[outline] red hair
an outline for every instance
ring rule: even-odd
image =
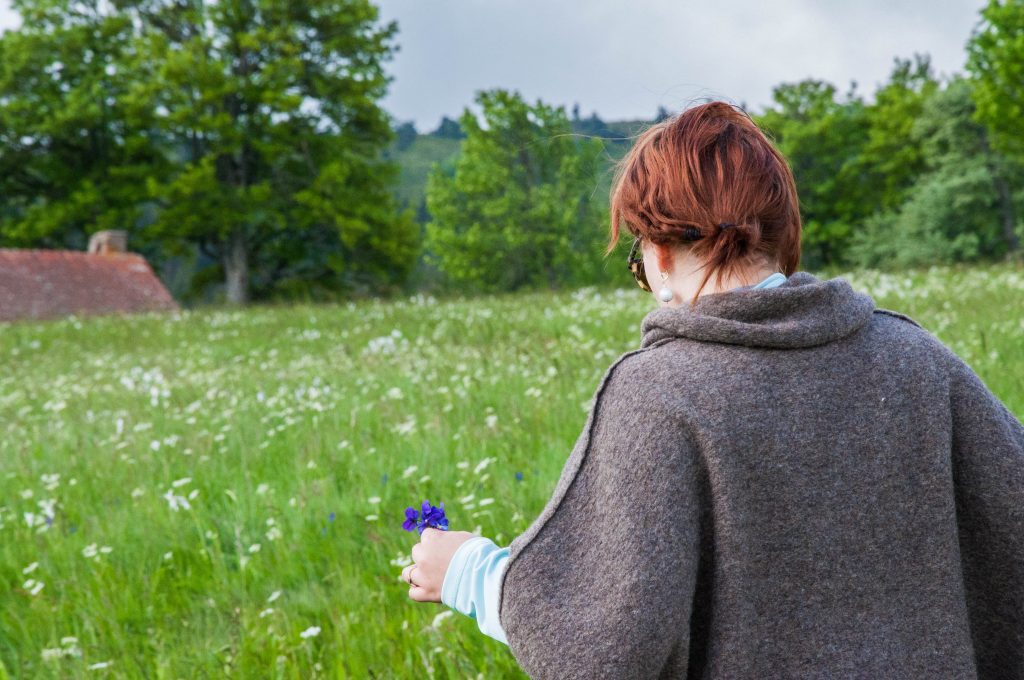
[[[718,284],[727,273],[765,259],[778,264],[787,276],[796,271],[800,260],[801,219],[795,182],[787,161],[745,112],[725,102],[715,101],[692,108],[651,126],[640,135],[627,155],[617,164],[610,197],[611,229],[606,256],[615,248],[622,220],[633,235],[660,245],[688,243],[694,256],[705,262],[706,271],[691,306],[713,273],[717,272]],[[736,225],[725,229],[717,227],[724,222]]]

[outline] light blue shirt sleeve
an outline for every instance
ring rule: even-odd
[[[442,585],[441,596],[442,603],[476,620],[479,628],[483,633],[506,644],[507,639],[498,619],[498,609],[500,598],[501,577],[509,557],[509,547],[501,548],[487,537],[477,536],[464,542],[455,552],[450,563]]]

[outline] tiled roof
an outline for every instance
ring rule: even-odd
[[[54,318],[72,314],[79,315],[140,312],[178,309],[176,302],[154,273],[145,258],[136,253],[91,254],[79,251],[60,250],[0,249],[0,321]]]

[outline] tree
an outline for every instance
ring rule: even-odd
[[[772,89],[775,105],[754,119],[767,132],[791,165],[800,197],[803,234],[802,253],[807,266],[816,267],[841,261],[855,225],[867,211],[863,188],[856,176],[856,165],[866,143],[869,126],[864,103],[856,94],[853,86],[844,97],[838,97],[834,85],[821,80],[810,79],[794,83],[784,83]]]
[[[89,232],[108,228],[133,229],[142,217],[138,188],[150,174],[162,172],[164,164],[147,130],[151,121],[144,112],[129,110],[123,99],[129,83],[121,69],[133,41],[133,26],[128,16],[101,11],[95,3],[15,0],[13,6],[23,18],[22,26],[0,36],[0,244],[84,248]]]
[[[943,222],[961,232],[970,231],[978,235],[981,256],[998,256],[1000,251],[1012,253],[1021,247],[1016,231],[1020,201],[1014,197],[1011,187],[1020,186],[1024,173],[1024,159],[1015,159],[997,151],[991,141],[991,132],[978,121],[973,91],[976,82],[955,76],[945,89],[931,98],[915,125],[913,136],[922,142],[930,175],[949,183],[948,196],[941,202],[955,213]],[[965,186],[971,179],[976,177],[975,184]]]
[[[156,111],[156,132],[171,150],[172,174],[151,177],[147,188],[160,210],[150,232],[168,241],[198,244],[202,252],[222,263],[229,302],[246,302],[253,287],[261,294],[304,280],[329,286],[339,274],[347,285],[397,282],[407,275],[415,258],[417,234],[410,212],[398,217],[388,188],[398,169],[380,155],[394,137],[388,117],[377,104],[389,81],[381,65],[391,55],[396,23],[377,26],[378,10],[367,0],[223,0],[219,2],[143,0],[130,6],[142,28],[131,67],[131,105]]]
[[[894,209],[901,205],[920,174],[925,170],[926,162],[922,139],[913,137],[912,130],[924,110],[925,104],[938,88],[928,55],[915,54],[912,60],[895,58],[889,81],[876,91],[874,103],[865,109],[867,127],[867,139],[855,166],[851,169],[864,189],[865,199],[871,202],[870,212]]]
[[[416,139],[418,135],[417,131],[413,122],[409,121],[401,124],[395,129],[396,137],[395,147],[397,151],[402,151],[410,147]]]
[[[389,118],[377,104],[389,81],[381,65],[391,54],[396,25],[377,26],[378,10],[367,0],[219,0],[126,0],[116,3],[73,2],[69,0],[16,0],[15,7],[24,17],[21,29],[4,33],[0,43],[0,238],[8,242],[37,245],[84,244],[86,231],[109,227],[134,229],[131,242],[181,254],[198,249],[222,268],[229,301],[310,287],[379,289],[400,285],[415,262],[420,238],[410,210],[399,215],[389,189],[399,169],[382,155],[394,138]]]
[[[616,133],[609,129],[604,121],[598,115],[595,110],[588,118],[584,119],[574,118],[571,123],[573,130],[579,134],[591,136],[599,136],[605,138],[616,137]]]
[[[431,133],[433,136],[444,139],[464,139],[465,135],[458,122],[453,120],[446,116],[443,116],[442,120],[437,129]]]
[[[450,173],[436,164],[428,178],[427,201],[432,220],[426,226],[426,246],[430,257],[454,284],[482,291],[507,291],[535,285],[553,287],[593,280],[601,267],[603,217],[592,197],[603,146],[599,139],[582,139],[573,134],[563,107],[553,108],[539,101],[531,107],[517,93],[499,89],[478,92],[475,99],[484,114],[481,122],[466,108],[459,121],[467,136]]]
[[[990,0],[981,13],[982,19],[974,29],[967,45],[967,69],[974,79],[973,97],[977,107],[976,118],[991,131],[993,145],[998,149],[1019,159],[1024,159],[1024,137],[1021,133],[1024,128],[1024,75],[1024,0]]]
[[[1024,140],[1021,133],[1024,128],[1024,94],[1020,85],[1024,82],[1024,0],[991,0],[982,11],[982,21],[975,28],[967,45],[967,70],[973,77],[972,97],[976,107],[974,118],[989,130],[993,148],[1018,164],[1024,164]],[[1003,236],[1011,253],[1019,248],[1019,239],[1015,232],[1016,220],[1009,208],[1012,204],[1013,190],[1005,172],[996,171],[994,175],[1002,211],[1002,224]]]
[[[852,248],[852,263],[858,266],[916,266],[942,262],[968,261],[986,257],[996,257],[1019,248],[1019,240],[1013,230],[1019,208],[1008,188],[1024,175],[1024,167],[992,149],[987,129],[975,120],[970,80],[955,76],[942,88],[929,97],[911,129],[908,145],[922,150],[926,165],[898,210],[890,210],[870,221],[856,234]]]
[[[799,191],[804,229],[804,257],[809,267],[847,263],[848,249],[856,232],[871,218],[887,211],[894,211],[902,204],[918,176],[924,171],[925,161],[921,140],[912,138],[911,129],[937,85],[927,55],[915,55],[912,60],[895,58],[889,81],[876,90],[874,103],[866,104],[856,93],[856,82],[841,99],[832,84],[812,79],[776,87],[772,93],[777,108],[770,108],[756,120],[771,132],[792,167]]]

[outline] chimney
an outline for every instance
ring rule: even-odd
[[[123,253],[127,251],[127,231],[123,230],[104,230],[92,234],[89,240],[87,252],[91,254],[98,254],[103,255],[119,253]]]

